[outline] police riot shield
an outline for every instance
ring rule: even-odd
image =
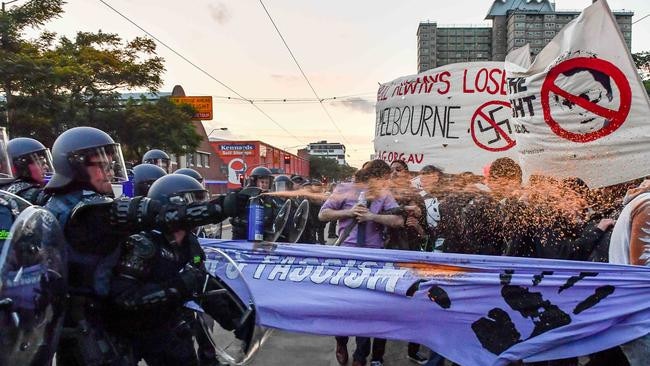
[[[309,200],[303,199],[298,206],[293,215],[288,232],[288,241],[292,243],[296,243],[302,235],[305,229],[309,216]]]
[[[55,217],[43,208],[36,206],[28,206],[15,218],[7,237],[3,234],[4,241],[0,255],[0,365],[35,365],[48,364],[54,353],[60,330],[62,326],[67,282],[66,278],[67,274],[63,233]],[[14,210],[25,204],[17,197],[0,192],[0,226],[4,224],[8,213],[1,211]]]
[[[251,361],[253,356],[270,334],[269,330],[258,325],[256,315],[254,299],[236,263],[226,253],[216,248],[205,248],[207,257],[206,268],[211,275],[205,283],[203,293],[198,295],[194,302],[187,304],[188,308],[193,309],[203,332],[196,336],[197,353],[205,355],[214,352],[220,361],[232,365],[244,365]],[[207,342],[200,339],[207,338]]]
[[[265,228],[264,239],[265,241],[274,242],[278,240],[282,233],[289,219],[291,211],[291,200],[283,200],[275,198],[270,198],[270,204],[272,207],[272,218],[271,227],[268,229]]]

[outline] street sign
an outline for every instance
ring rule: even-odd
[[[192,106],[196,111],[192,119],[197,120],[213,120],[213,111],[212,96],[193,96],[179,97],[173,96],[169,97],[172,102],[176,104],[188,104]]]

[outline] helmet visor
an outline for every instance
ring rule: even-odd
[[[160,158],[154,158],[150,159],[147,159],[143,162],[151,164],[156,165],[162,168],[166,173],[170,173],[170,168],[171,164],[170,163],[170,159]]]
[[[52,157],[49,149],[43,149],[45,150],[38,151],[24,155],[20,157],[21,163],[28,167],[33,177],[34,173],[42,175],[41,177],[51,176],[54,172]]]
[[[113,144],[87,149],[83,151],[84,161],[84,165],[88,167],[97,167],[104,176],[105,180],[114,183],[119,183],[128,181],[127,171],[121,149],[120,144]]]
[[[0,127],[0,178],[13,178],[11,161],[10,161],[7,150],[8,138],[6,133],[6,129],[4,127]]]
[[[168,198],[171,204],[180,205],[185,205],[193,203],[200,203],[207,202],[209,199],[208,191],[204,190],[194,190],[196,191],[179,192]]]
[[[280,181],[276,180],[273,184],[273,191],[276,192],[282,192],[291,190],[291,186],[293,185],[286,181]]]

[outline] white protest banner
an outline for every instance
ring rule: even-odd
[[[507,96],[505,73],[501,62],[476,62],[447,65],[418,74],[399,78],[381,85],[378,91],[374,147],[378,158],[386,161],[405,160],[411,170],[417,170],[428,164],[435,164],[451,174],[468,171],[481,174],[485,166],[500,157],[516,157],[514,134],[514,127],[510,121],[512,114]]]
[[[624,182],[650,174],[648,159],[650,148],[650,104],[624,40],[606,1],[600,0],[585,9],[581,15],[564,27],[539,54],[530,66],[522,55],[529,52],[525,49],[515,50],[508,55],[505,66],[508,74],[508,92],[511,103],[520,163],[526,180],[531,174],[543,174],[560,178],[569,177],[580,177],[592,188]]]

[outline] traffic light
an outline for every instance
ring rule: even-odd
[[[287,165],[291,163],[291,156],[287,154],[285,154],[284,157],[284,164]]]

